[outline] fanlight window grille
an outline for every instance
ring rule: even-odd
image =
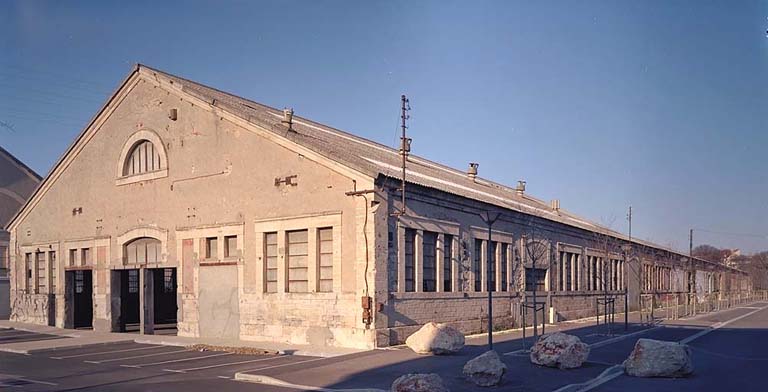
[[[147,140],[140,141],[133,147],[128,155],[123,167],[123,176],[129,176],[144,173],[156,171],[164,169],[161,164],[160,156],[153,143]]]

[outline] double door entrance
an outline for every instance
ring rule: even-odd
[[[150,269],[137,269],[113,270],[113,293],[119,293],[120,301],[120,312],[117,316],[117,327],[120,332],[140,332],[148,334],[157,333],[175,333],[177,321],[177,287],[176,268],[152,268]]]

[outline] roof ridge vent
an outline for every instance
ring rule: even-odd
[[[479,163],[471,162],[470,161],[469,166],[467,173],[468,178],[474,181],[476,180],[478,173],[478,171]]]
[[[517,195],[521,196],[525,193],[526,187],[526,181],[522,180],[519,180],[517,185],[515,189],[515,191],[517,194]]]
[[[292,127],[293,121],[294,110],[291,108],[284,108],[283,111],[283,120],[280,121],[288,127],[288,131],[294,131]]]

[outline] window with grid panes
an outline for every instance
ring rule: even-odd
[[[405,229],[404,269],[405,269],[405,292],[411,292],[415,291],[415,240],[416,230],[412,229]]]
[[[482,287],[481,282],[481,269],[482,247],[482,240],[476,238],[474,245],[474,255],[472,265],[472,269],[474,276],[474,291],[480,292]]]
[[[432,292],[436,291],[436,255],[437,233],[427,231],[423,231],[422,250],[423,254],[422,259],[423,263],[422,270],[422,277],[423,285],[422,290],[425,292]]]
[[[453,255],[453,247],[452,249],[453,236],[448,234],[444,234],[443,253],[444,258],[443,267],[444,272],[443,277],[443,290],[446,292],[452,292],[452,279],[453,265],[452,261]]]
[[[287,286],[288,292],[308,292],[308,230],[287,231],[287,258],[288,284]]]
[[[501,291],[508,291],[508,284],[507,275],[509,266],[508,265],[508,256],[507,254],[509,245],[505,243],[501,243],[501,259],[500,264],[501,272],[500,270],[501,278]]]
[[[43,293],[47,292],[45,285],[45,252],[35,252],[35,265],[37,270],[36,285],[37,286],[36,291],[38,293]]]
[[[276,231],[271,233],[265,233],[264,237],[265,249],[265,292],[270,293],[277,293],[278,265],[278,239]]]
[[[490,241],[490,259],[488,260],[490,272],[488,286],[489,284],[488,291],[496,292],[496,264],[497,256],[496,252],[498,244],[499,243],[495,241]]]
[[[55,293],[57,286],[57,276],[56,253],[57,252],[53,251],[48,252],[49,272],[50,270],[49,276],[49,280],[50,278],[52,292]]]
[[[318,241],[319,247],[318,258],[318,292],[333,292],[333,232],[332,228],[322,228],[318,230]]]

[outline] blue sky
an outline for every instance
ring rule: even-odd
[[[0,4],[0,144],[44,175],[136,61],[277,107],[293,107],[299,115],[395,146],[400,94],[408,94],[413,109],[410,133],[415,154],[462,169],[471,161],[480,162],[480,175],[509,185],[525,178],[530,193],[543,199],[560,198],[562,207],[623,232],[627,230],[626,209],[631,204],[634,210],[633,235],[686,250],[688,228],[697,228],[695,242],[754,251],[768,249],[768,46],[768,1],[581,2],[574,8],[570,2],[408,2],[283,1],[279,2],[69,2],[5,1]]]

